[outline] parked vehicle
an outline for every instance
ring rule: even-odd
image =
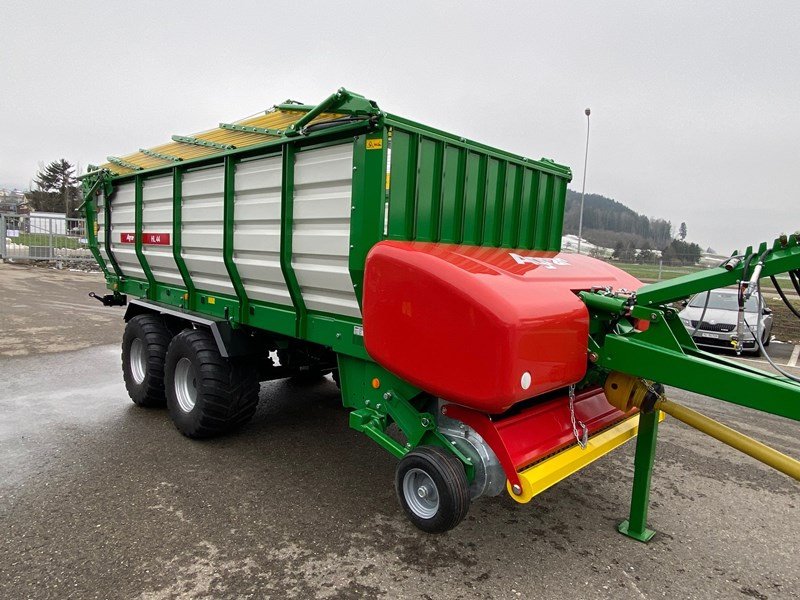
[[[106,305],[127,305],[122,350],[123,375],[130,398],[141,407],[166,406],[177,429],[188,438],[204,438],[242,427],[255,413],[261,381],[291,376],[318,377],[331,373],[339,385],[350,424],[399,459],[394,483],[400,505],[414,525],[430,533],[444,532],[458,525],[475,499],[507,492],[522,504],[639,434],[631,516],[619,530],[641,541],[653,535],[646,525],[648,489],[658,423],[665,412],[688,419],[665,399],[657,381],[800,420],[800,385],[756,376],[736,363],[702,355],[681,328],[672,303],[709,289],[751,277],[752,254],[721,271],[648,286],[610,264],[589,257],[559,252],[569,169],[548,159],[531,160],[383,112],[375,102],[341,89],[316,106],[286,101],[263,114],[122,156],[113,156],[82,178],[90,247],[112,293],[96,297]],[[800,269],[800,245],[794,237],[761,250],[758,274]],[[785,456],[775,467],[800,478],[800,465]],[[288,454],[304,469],[304,450],[300,444]],[[710,420],[692,423],[701,430]]]
[[[738,337],[739,297],[736,289],[718,289],[694,295],[688,302],[686,306],[680,313],[681,320],[698,346],[729,349],[734,349],[733,343]],[[773,323],[772,310],[765,306],[761,297],[756,291],[744,303],[744,323],[741,342],[743,350],[758,354],[760,350],[755,338],[756,332],[760,332],[762,342],[765,347],[770,343]]]

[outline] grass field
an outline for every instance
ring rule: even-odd
[[[42,233],[21,233],[16,238],[12,238],[12,242],[27,246],[47,246],[51,245],[51,241],[50,234]],[[79,238],[62,235],[53,235],[52,240],[52,245],[56,248],[68,248],[73,249],[85,246],[79,242]]]
[[[645,282],[650,282],[659,281],[659,275],[661,280],[671,279],[703,269],[698,267],[665,266],[659,270],[659,265],[655,264],[639,264],[633,263],[611,262],[616,266]]]

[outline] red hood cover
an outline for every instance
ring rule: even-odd
[[[366,265],[363,304],[365,346],[376,362],[418,387],[447,400],[492,413],[501,413],[517,402],[579,381],[586,372],[589,314],[575,292],[596,287],[637,289],[641,282],[610,264],[585,256],[541,251],[514,250],[417,242],[382,241],[369,252]]]

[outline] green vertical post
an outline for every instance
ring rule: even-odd
[[[282,158],[282,167],[283,177],[281,199],[281,241],[280,262],[281,270],[296,312],[296,338],[305,339],[307,328],[307,310],[302,296],[302,292],[292,265],[293,247],[293,219],[294,197],[294,176],[296,149],[293,144],[284,144]]]
[[[183,305],[184,307],[194,311],[196,307],[196,290],[185,262],[182,253],[182,169],[175,167],[173,171],[173,256],[177,267],[187,288],[185,303]]]
[[[137,175],[134,180],[135,192],[135,253],[142,269],[148,282],[147,297],[154,300],[158,298],[155,278],[150,268],[143,250],[143,178]]]
[[[111,198],[115,192],[114,188],[111,188],[110,193],[107,189],[104,198],[104,240],[107,255],[111,263],[113,269],[117,277],[120,281],[124,281],[124,277],[114,255],[112,248],[112,220]]]
[[[96,233],[97,214],[96,197],[97,192],[103,184],[103,177],[99,176],[90,186],[89,180],[84,180],[83,184],[84,196],[83,207],[84,207],[86,219],[86,236],[89,241],[89,248],[98,265],[108,279],[111,275],[106,264],[99,251],[98,243]],[[0,232],[0,239],[4,239],[4,232]]]
[[[249,316],[249,301],[236,265],[234,261],[234,221],[235,183],[236,163],[233,157],[227,156],[224,162],[224,192],[223,245],[223,260],[239,301],[239,316],[235,319],[241,323],[246,323]]]
[[[618,531],[627,536],[642,542],[648,542],[654,535],[656,531],[646,528],[652,472],[654,463],[659,416],[659,411],[640,412],[637,440],[634,463],[634,476],[629,519],[621,522],[618,526]]]

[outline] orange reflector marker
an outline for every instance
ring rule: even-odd
[[[378,389],[380,386],[380,380],[377,378],[373,378],[371,384],[372,382],[372,386],[374,389]]]

